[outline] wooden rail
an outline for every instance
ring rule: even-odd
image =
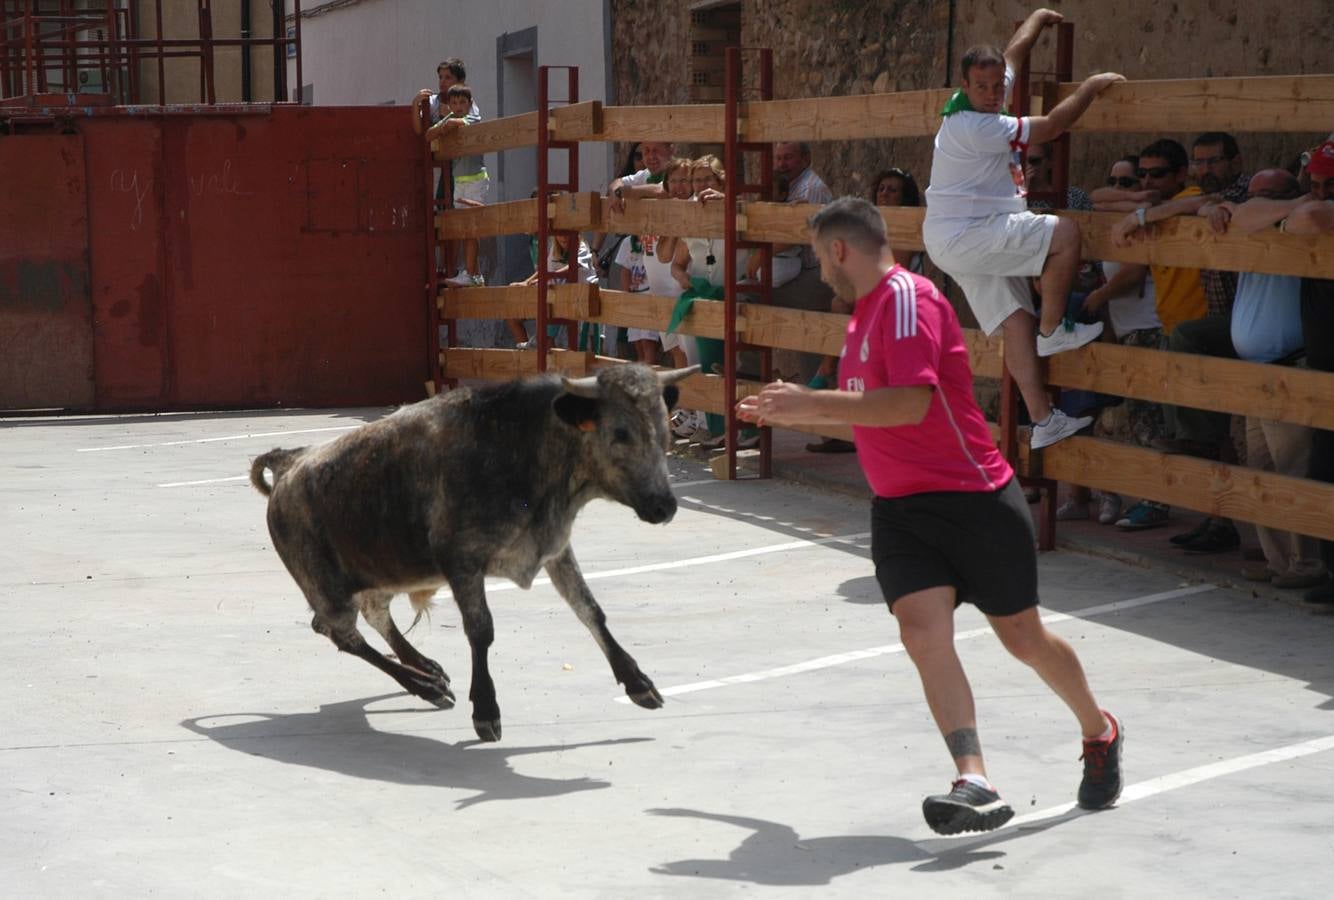
[[[1132,81],[1110,86],[1072,127],[1073,132],[1245,131],[1250,132],[1291,132],[1296,122],[1334,123],[1334,74]],[[954,89],[750,102],[742,106],[741,139],[760,142],[840,140],[931,136],[939,126],[939,112]],[[723,104],[630,107],[604,106],[594,101],[552,111],[551,136],[558,140],[591,141],[632,141],[649,139],[714,144],[724,140]],[[438,157],[444,159],[536,145],[536,113],[525,113],[455,130],[432,143]],[[1077,90],[1077,82],[1056,86],[1058,100]]]

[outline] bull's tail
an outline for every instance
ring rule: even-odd
[[[250,477],[252,485],[262,494],[268,496],[271,492],[273,486],[291,466],[293,462],[303,454],[306,448],[288,449],[275,449],[256,458],[251,466]],[[263,476],[266,468],[273,472],[273,484],[268,483]]]
[[[413,630],[423,617],[430,619],[430,613],[436,604],[434,599],[435,589],[409,592],[409,599],[415,614],[414,618],[408,629],[409,633]]]

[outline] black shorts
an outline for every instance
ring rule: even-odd
[[[956,589],[958,602],[970,602],[987,615],[1011,615],[1037,605],[1037,568],[1034,526],[1017,479],[995,492],[929,492],[894,498],[874,498],[872,508],[872,556],[877,578],[890,609],[898,598],[933,587],[951,586]]]

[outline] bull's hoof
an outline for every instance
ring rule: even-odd
[[[492,720],[473,719],[474,728],[480,740],[487,742],[495,742],[500,740],[501,736],[501,720],[499,718]]]
[[[456,703],[456,698],[446,683],[443,687],[435,687],[422,691],[419,696],[441,709],[452,709]]]
[[[434,680],[441,682],[447,689],[451,682],[448,675],[438,663],[428,658],[423,657],[421,669]]]
[[[664,703],[663,697],[652,683],[645,678],[637,691],[627,686],[627,695],[632,702],[641,707],[648,709],[654,709],[661,708]]]

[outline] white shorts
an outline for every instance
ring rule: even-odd
[[[484,178],[473,181],[456,182],[454,186],[454,199],[456,207],[460,205],[459,201],[464,200],[474,201],[478,203],[485,203],[489,191],[490,183],[489,178]]]
[[[647,330],[635,328],[627,328],[627,339],[631,344],[642,340],[651,341],[658,341],[660,332],[653,330]]]
[[[1036,316],[1031,296],[1030,279],[1042,274],[1058,217],[1026,212],[1003,213],[972,220],[928,220],[923,227],[924,245],[933,262],[959,284],[980,327],[987,335],[994,334],[1010,315],[1021,309]]]

